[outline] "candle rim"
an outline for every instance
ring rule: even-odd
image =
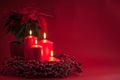
[[[42,46],[37,44],[36,44],[31,47],[33,48],[37,48],[38,47],[42,48]]]

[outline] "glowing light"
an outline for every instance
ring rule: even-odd
[[[50,57],[50,61],[54,61],[54,57]]]
[[[29,31],[30,37],[32,34],[32,30]]]
[[[38,42],[39,41],[35,40],[35,44],[38,44]]]
[[[47,40],[43,40],[43,43],[47,43]]]
[[[51,57],[53,57],[54,53],[52,49],[51,52]]]
[[[43,36],[43,38],[46,39],[46,33],[44,31]]]

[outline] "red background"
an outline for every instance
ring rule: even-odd
[[[64,53],[69,54],[75,56],[78,60],[83,62],[83,69],[88,67],[105,66],[118,66],[120,63],[120,1],[118,0],[1,0],[0,5],[0,52],[0,61],[3,62],[6,58],[10,56],[9,47],[9,42],[14,40],[14,36],[10,34],[6,34],[3,28],[2,28],[4,21],[7,16],[7,13],[11,10],[17,10],[26,7],[33,7],[38,8],[43,12],[54,16],[53,18],[47,17],[46,17],[48,24],[48,38],[52,41],[54,42],[55,55],[56,54]]]

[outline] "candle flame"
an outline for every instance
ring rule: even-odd
[[[39,43],[37,42],[39,41],[35,40],[35,44]]]
[[[32,30],[29,31],[30,37],[32,34]]]
[[[43,36],[43,38],[46,39],[46,33],[44,31]]]
[[[52,49],[51,51],[51,56],[52,58],[54,53]]]

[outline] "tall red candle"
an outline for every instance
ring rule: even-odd
[[[30,29],[29,33],[30,35],[26,37],[25,36],[24,43],[24,56],[25,60],[30,60],[32,57],[31,50],[30,50],[33,45],[35,44],[35,40],[36,40],[38,39],[34,36],[32,36],[32,31]]]
[[[32,51],[31,55],[32,53],[32,59],[38,61],[42,60],[41,59],[41,48],[43,47],[37,44],[37,39],[35,42],[35,46],[34,44],[31,48],[31,53]]]
[[[49,40],[46,39],[46,33],[44,33],[44,39],[40,41],[39,40],[39,45],[43,46],[42,47],[41,52],[42,60],[45,61],[49,61],[50,55],[51,57],[51,52],[53,49],[53,42]]]

